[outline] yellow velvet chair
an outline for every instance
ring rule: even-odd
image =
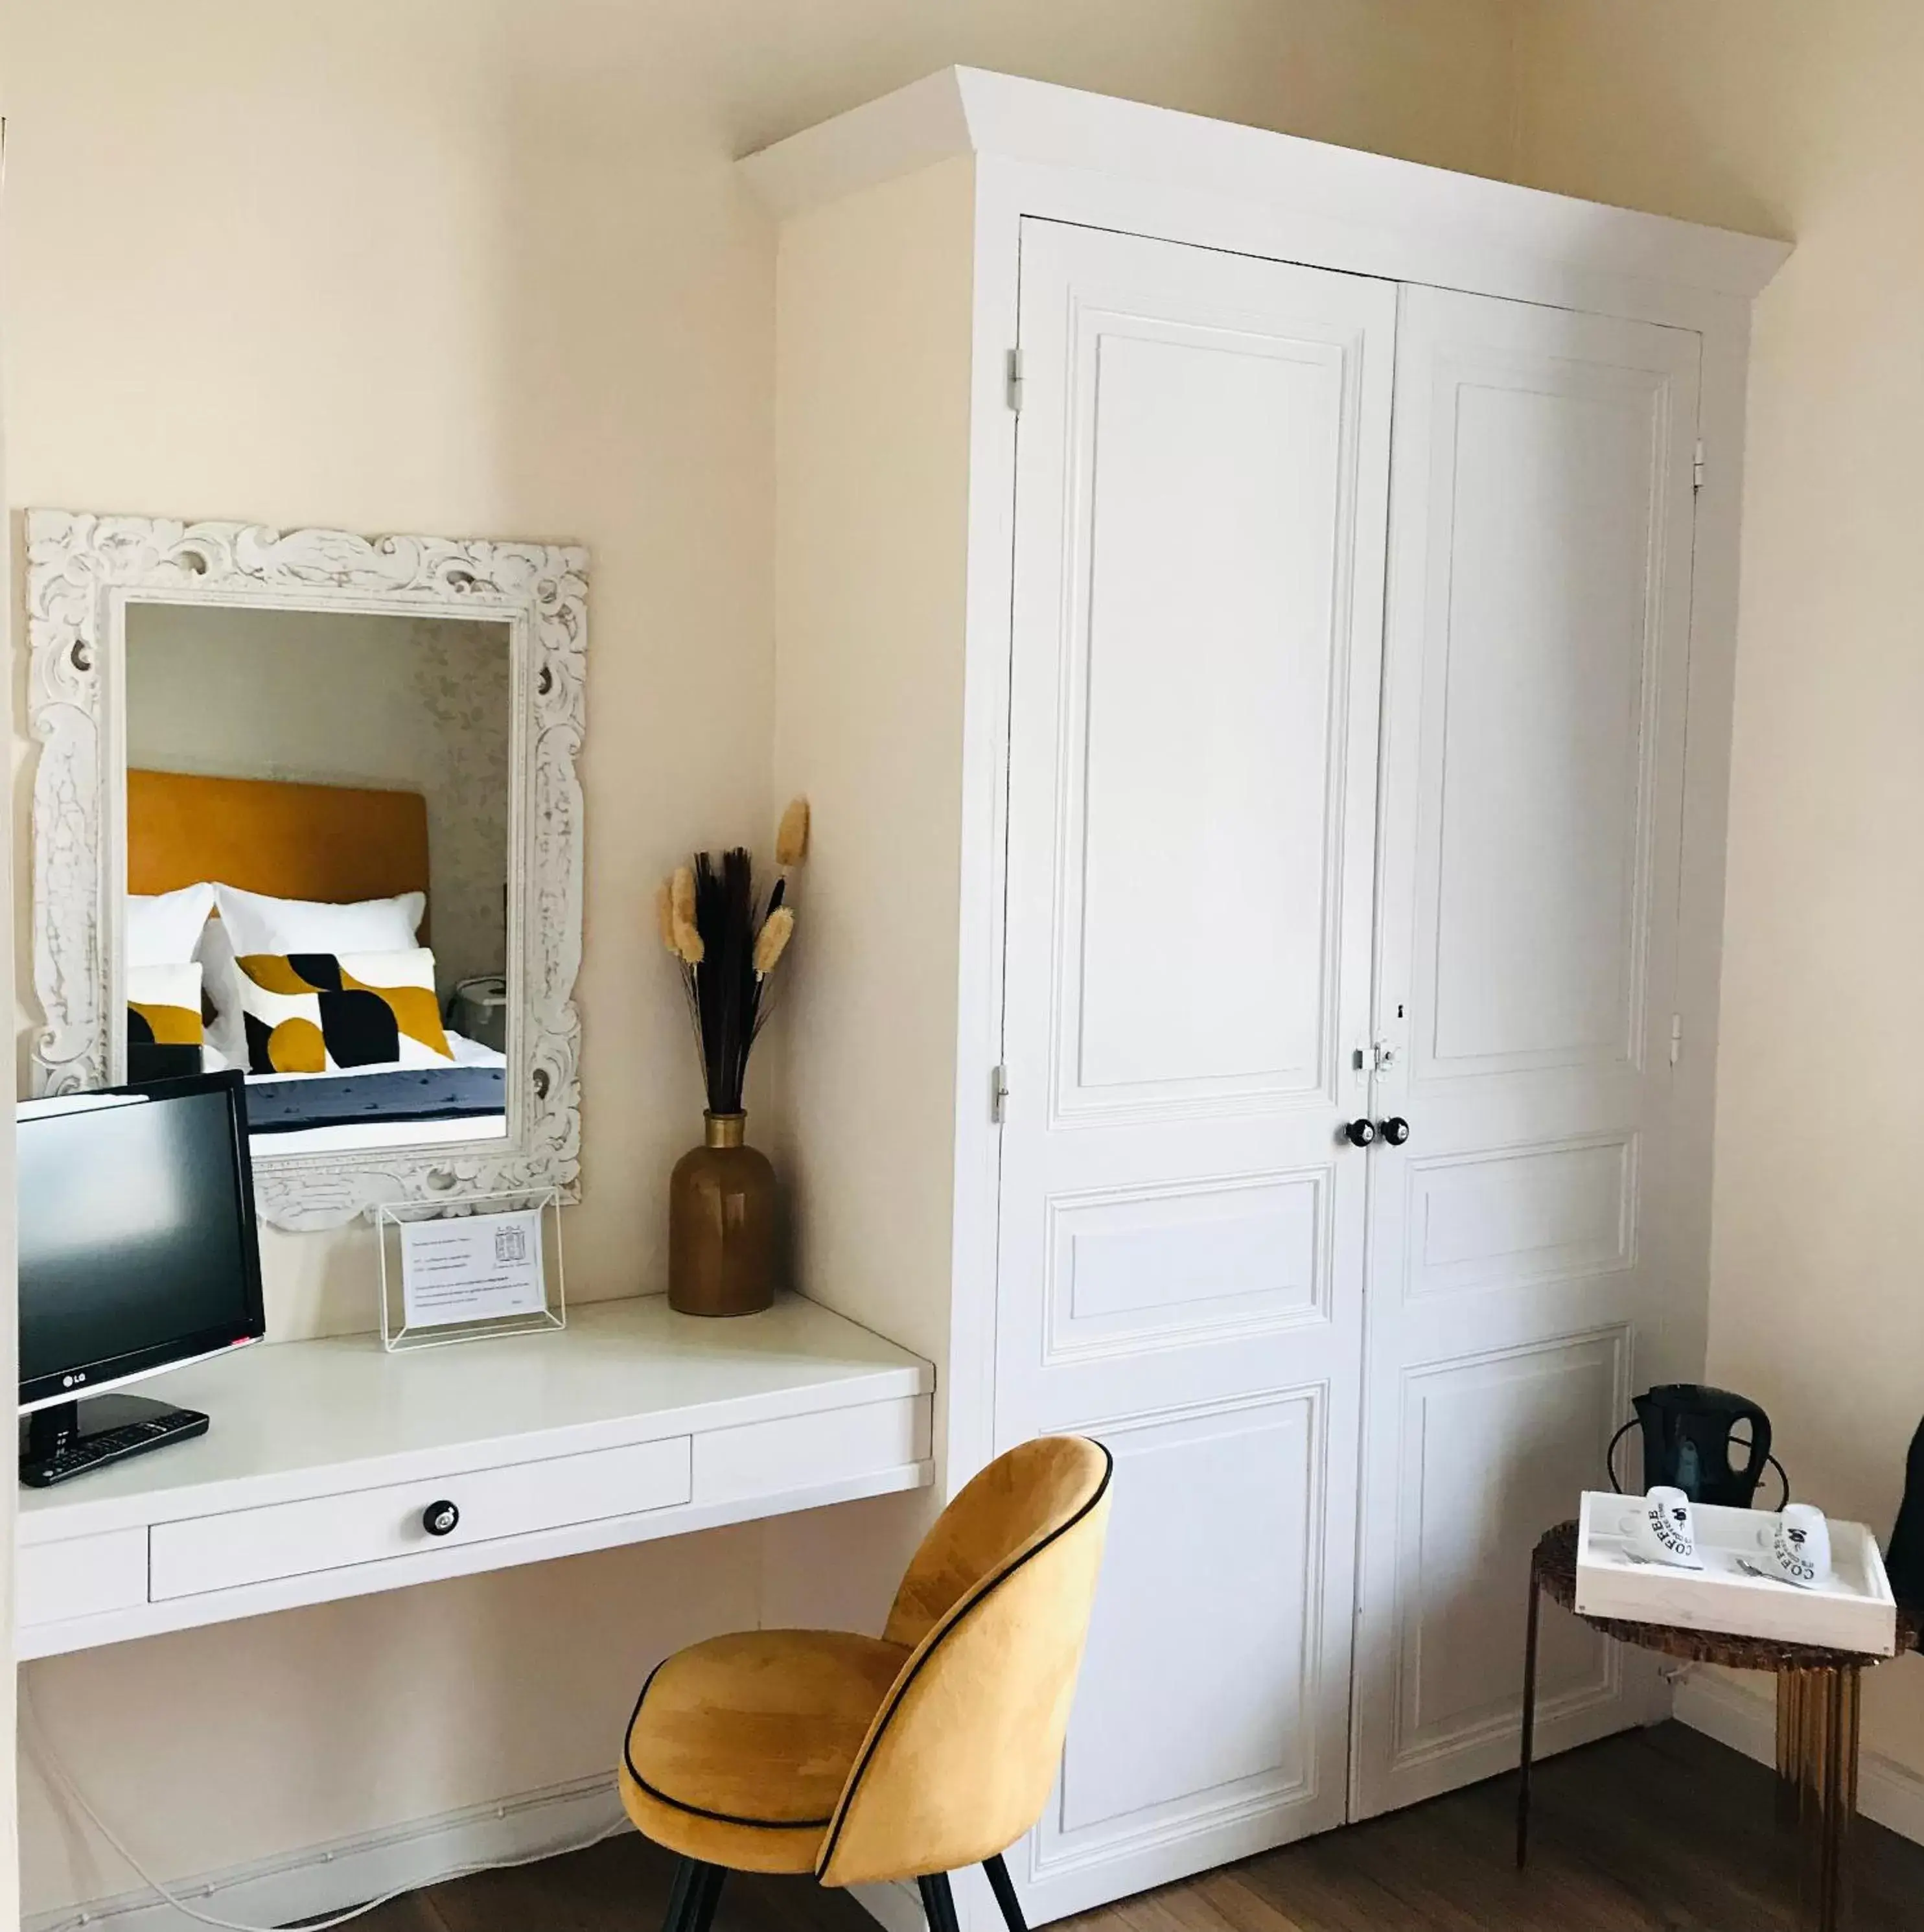
[[[766,1630],[721,1636],[682,1650],[658,1666],[643,1689],[628,1726],[618,1780],[628,1815],[643,1834],[680,1855],[664,1932],[709,1932],[727,1870],[813,1874],[826,1886],[916,1878],[932,1932],[957,1932],[949,1873],[983,1863],[1011,1932],[1026,1932],[1002,1854],[1041,1815],[1059,1756],[1092,1602],[1107,1523],[1111,1457],[1099,1444],[1078,1437],[1044,1437],[1019,1445],[981,1472],[944,1510],[909,1565],[880,1639],[833,1631]]]

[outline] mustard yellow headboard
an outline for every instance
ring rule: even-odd
[[[424,798],[418,794],[130,770],[127,774],[128,891],[153,895],[208,880],[279,897],[342,902],[429,890],[428,842]]]

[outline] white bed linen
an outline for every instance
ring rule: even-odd
[[[424,1142],[431,1144],[488,1140],[506,1136],[505,1114],[502,1113],[423,1120],[342,1124],[321,1127],[250,1136],[250,1149],[256,1158],[284,1154],[406,1146]]]
[[[402,1066],[400,1063],[390,1062],[313,1072],[278,1072],[262,1075],[249,1072],[246,1077],[249,1082],[333,1079],[422,1070]],[[506,1066],[505,1057],[493,1048],[451,1030],[445,1034],[457,1065],[486,1067]]]

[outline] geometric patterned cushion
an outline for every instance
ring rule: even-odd
[[[204,1039],[201,1007],[201,967],[194,962],[127,966],[127,1038],[130,1045],[201,1046]]]
[[[250,1072],[256,1075],[337,1072],[382,1068],[431,1067],[454,1060],[439,1012],[432,951],[419,947],[405,951],[338,956],[329,953],[246,954],[237,958]]]

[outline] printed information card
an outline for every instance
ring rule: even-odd
[[[407,1326],[425,1328],[541,1312],[547,1304],[542,1255],[541,1209],[536,1209],[404,1222],[400,1227],[404,1316]]]

